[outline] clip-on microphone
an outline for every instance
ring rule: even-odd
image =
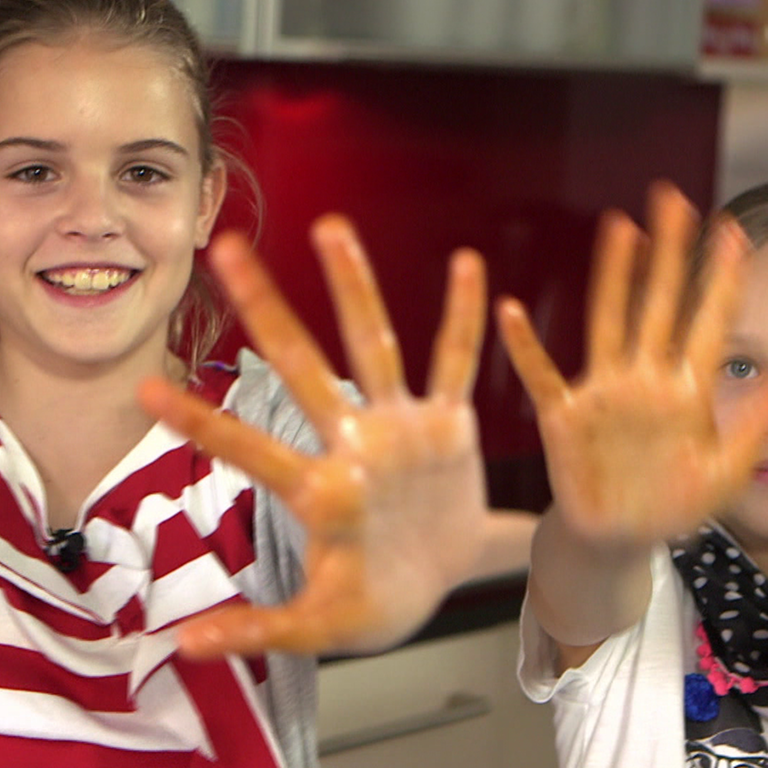
[[[70,573],[78,568],[85,551],[85,538],[81,532],[70,529],[60,529],[50,532],[51,537],[45,546],[45,550],[48,556],[54,563],[58,569],[64,573]]]

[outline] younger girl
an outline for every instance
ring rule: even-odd
[[[604,223],[587,338],[587,365],[583,377],[571,384],[564,382],[535,339],[518,303],[505,302],[500,316],[512,358],[535,403],[546,452],[555,501],[535,535],[527,600],[524,610],[520,679],[534,701],[554,701],[559,756],[562,766],[659,766],[768,766],[768,586],[768,390],[768,186],[751,190],[725,206],[726,217],[700,240],[710,259],[694,278],[705,290],[693,290],[686,277],[694,220],[688,203],[673,189],[661,184],[651,197],[650,246],[626,217],[611,213]],[[745,232],[755,252],[741,263]]]
[[[452,586],[481,570],[516,564],[508,545],[525,545],[531,522],[487,515],[473,414],[469,399],[484,316],[482,267],[475,253],[463,252],[454,259],[444,322],[437,341],[429,397],[416,401],[406,391],[396,344],[355,235],[338,216],[322,220],[312,233],[330,279],[349,353],[368,406],[351,401],[238,237],[226,237],[212,250],[233,300],[276,373],[253,355],[243,354],[237,371],[196,364],[206,354],[199,336],[190,359],[182,359],[180,333],[191,311],[199,328],[209,328],[193,253],[206,245],[227,186],[224,165],[214,144],[203,60],[195,36],[169,0],[0,0],[0,705],[0,766],[51,766],[313,766],[314,668],[310,658],[281,654],[258,656],[265,648],[313,652],[371,650],[392,644],[420,625]],[[228,611],[177,636],[180,622],[216,605]],[[281,375],[324,444],[325,453],[311,459],[318,442],[276,374]],[[135,390],[150,375],[141,395],[152,416],[139,407]],[[223,655],[225,650],[248,650],[251,660]],[[195,441],[154,420],[161,415]],[[202,664],[189,661],[192,654],[217,657]]]

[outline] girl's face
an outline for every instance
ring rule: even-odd
[[[131,360],[148,372],[160,372],[165,364],[168,319],[186,289],[195,249],[206,244],[223,195],[224,173],[219,168],[203,179],[199,157],[199,141],[192,98],[185,81],[161,54],[141,46],[111,47],[84,42],[59,47],[27,44],[11,50],[0,59],[0,360],[5,367],[20,356],[58,371]]]
[[[727,437],[732,426],[736,410],[746,396],[768,385],[768,264],[768,245],[762,247],[750,258],[734,324],[727,338],[716,401],[716,415],[721,434]],[[768,428],[762,452],[754,468],[752,478],[743,496],[721,518],[749,553],[765,567],[768,563]]]

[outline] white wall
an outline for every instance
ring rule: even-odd
[[[722,117],[716,205],[720,205],[741,191],[760,183],[768,183],[768,82],[740,82],[727,86],[725,94]]]

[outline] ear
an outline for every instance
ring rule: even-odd
[[[211,170],[203,180],[200,198],[200,203],[196,221],[195,248],[204,248],[209,243],[210,235],[219,213],[227,190],[227,173],[225,163],[219,160],[214,163]]]

